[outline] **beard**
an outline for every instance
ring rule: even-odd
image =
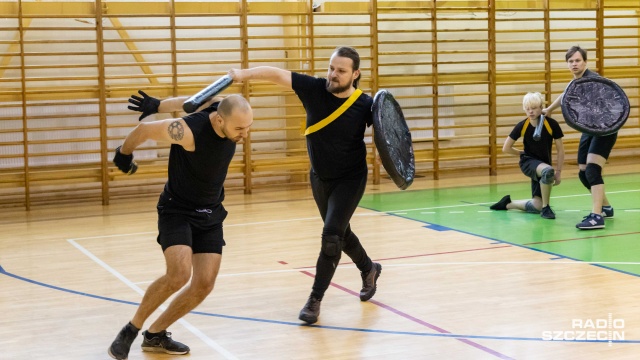
[[[243,138],[239,135],[235,137],[230,136],[230,134],[226,131],[224,127],[221,127],[221,130],[223,134],[224,134],[226,138],[236,143],[240,142]]]
[[[334,85],[334,82],[333,82],[328,79],[327,78],[326,85],[326,89],[331,93],[335,94],[344,92],[348,90],[351,86],[351,84],[350,84],[343,86],[338,85]]]

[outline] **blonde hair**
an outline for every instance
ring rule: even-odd
[[[537,92],[529,92],[524,96],[523,101],[523,109],[526,109],[527,107],[531,108],[540,107],[544,104],[544,99],[541,93]]]

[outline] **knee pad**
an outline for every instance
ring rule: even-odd
[[[529,213],[539,214],[540,212],[534,205],[532,200],[529,200],[525,205],[525,211]]]
[[[340,254],[342,250],[342,240],[339,236],[335,235],[322,235],[322,245],[321,250],[323,254],[329,257],[334,257]]]
[[[554,175],[555,175],[555,171],[552,167],[548,167],[544,169],[541,171],[540,183],[545,184],[547,185],[552,184],[555,182]]]
[[[580,170],[578,174],[578,176],[583,186],[589,190],[591,189],[591,185],[589,183],[587,179],[585,170]]]
[[[601,173],[602,173],[602,167],[598,165],[593,163],[589,163],[586,167],[585,173],[588,183],[589,181],[590,186],[594,186],[604,184]]]

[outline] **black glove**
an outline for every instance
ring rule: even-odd
[[[135,161],[133,161],[133,154],[125,155],[120,152],[121,146],[118,146],[115,151],[115,155],[113,159],[113,163],[124,173],[130,175],[134,174],[137,170],[137,165]]]
[[[149,96],[141,90],[138,90],[138,93],[143,96],[142,98],[133,94],[128,101],[135,106],[128,106],[128,109],[135,111],[142,112],[142,114],[139,118],[139,121],[148,116],[157,113],[160,105],[160,100]]]

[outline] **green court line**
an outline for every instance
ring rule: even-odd
[[[606,228],[601,230],[579,230],[574,227],[591,209],[591,196],[577,178],[564,179],[560,185],[553,188],[550,204],[556,213],[556,220],[543,219],[539,215],[526,213],[515,210],[505,211],[491,211],[488,207],[509,193],[513,200],[530,198],[530,184],[524,177],[524,182],[463,187],[444,188],[429,190],[409,190],[365,195],[360,203],[362,207],[426,223],[434,229],[458,231],[522,246],[581,261],[615,263],[640,263],[640,183],[638,174],[605,175],[607,197],[615,209],[615,218],[606,220]],[[640,276],[640,264],[608,264],[604,267]]]

